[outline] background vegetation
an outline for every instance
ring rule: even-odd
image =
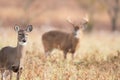
[[[0,49],[5,46],[16,46],[17,40],[17,35],[15,32],[13,28],[15,24],[17,24],[23,27],[24,27],[28,24],[32,24],[34,28],[33,33],[32,31],[29,35],[29,41],[27,45],[26,44],[27,50],[25,64],[25,69],[22,75],[22,79],[20,80],[119,80],[120,78],[120,44],[119,46],[120,40],[120,32],[119,34],[120,28],[120,0],[9,0],[11,1],[5,0],[0,0]],[[52,30],[59,30],[67,32],[71,32],[72,30],[72,26],[68,23],[66,21],[67,18],[69,18],[74,22],[72,23],[77,24],[81,22],[83,17],[84,17],[86,13],[89,17],[89,21],[88,26],[86,29],[86,31],[91,33],[83,33],[83,35],[79,36],[81,38],[80,43],[77,48],[76,51],[76,55],[73,61],[71,58],[71,54],[68,54],[67,59],[63,61],[63,55],[62,51],[55,49],[51,54],[52,56],[46,59],[43,51],[43,46],[41,40],[41,35],[46,32]]]

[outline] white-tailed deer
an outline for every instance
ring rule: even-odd
[[[7,75],[8,77],[8,71],[10,75],[10,80],[12,79],[12,72],[18,73],[17,74],[16,80],[19,80],[20,78],[21,73],[23,68],[25,55],[25,45],[27,42],[28,31],[29,32],[31,32],[33,28],[32,25],[28,25],[26,29],[20,29],[19,26],[15,26],[14,28],[18,35],[18,39],[17,46],[15,47],[7,46],[1,49],[0,52],[0,66],[1,76],[1,80],[6,80]]]
[[[86,18],[82,18],[85,20],[81,22],[80,25],[77,25],[73,24],[70,20],[66,20],[71,24],[72,24],[73,28],[74,29],[72,33],[67,33],[59,31],[55,31],[54,29],[54,31],[50,31],[43,34],[42,38],[42,42],[44,47],[44,50],[46,55],[50,55],[50,52],[55,48],[63,50],[64,55],[64,59],[66,59],[67,53],[70,52],[72,53],[72,58],[73,58],[75,51],[77,45],[79,41],[79,37],[78,36],[80,32],[88,22],[88,19]]]

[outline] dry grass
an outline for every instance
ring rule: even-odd
[[[103,33],[96,33],[89,35],[84,35],[81,41],[81,45],[78,48],[76,52],[76,55],[74,60],[71,60],[71,56],[69,53],[67,57],[68,57],[67,60],[63,60],[63,56],[62,52],[58,50],[54,50],[51,55],[53,56],[49,57],[46,59],[44,55],[42,46],[41,41],[41,37],[38,35],[33,33],[33,36],[32,33],[31,33],[28,45],[27,46],[27,53],[25,64],[25,70],[23,71],[22,78],[21,80],[119,80],[120,78],[120,47],[119,42],[120,44],[120,38],[119,34]],[[10,37],[7,35],[0,34],[0,48],[7,45],[16,45],[15,42],[16,42],[15,35],[13,35]]]

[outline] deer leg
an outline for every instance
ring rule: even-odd
[[[74,55],[75,51],[73,51],[72,54],[72,61],[74,59]]]
[[[4,78],[3,73],[4,75],[4,70],[2,68],[1,73],[1,80],[5,80],[2,78]]]
[[[68,58],[67,57],[67,51],[64,51],[64,59]]]
[[[18,70],[17,75],[17,79],[15,80],[19,80],[20,76],[20,72]]]
[[[44,50],[46,57],[49,56],[50,56],[50,54],[52,50],[52,45],[51,47],[47,47],[47,45]],[[50,46],[49,44],[48,46]]]
[[[50,56],[50,52],[52,51],[48,51],[44,53],[47,55],[45,56]]]
[[[72,53],[72,61],[74,58],[74,53]]]
[[[10,80],[12,80],[12,70],[10,70]]]
[[[20,80],[20,77],[22,72],[22,68],[21,67],[17,73],[17,79],[15,80]]]
[[[1,80],[6,80],[7,76],[9,75],[9,71],[7,70],[1,70]]]
[[[52,50],[50,48],[49,50],[45,50],[45,53],[46,57],[48,56],[52,56],[50,54]]]
[[[72,55],[71,56],[73,61],[74,57],[75,50],[72,50],[71,53]]]

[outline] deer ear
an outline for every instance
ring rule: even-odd
[[[17,24],[14,28],[14,29],[17,33],[20,29],[18,25]]]
[[[26,30],[27,32],[31,32],[33,29],[32,25],[28,25]]]

